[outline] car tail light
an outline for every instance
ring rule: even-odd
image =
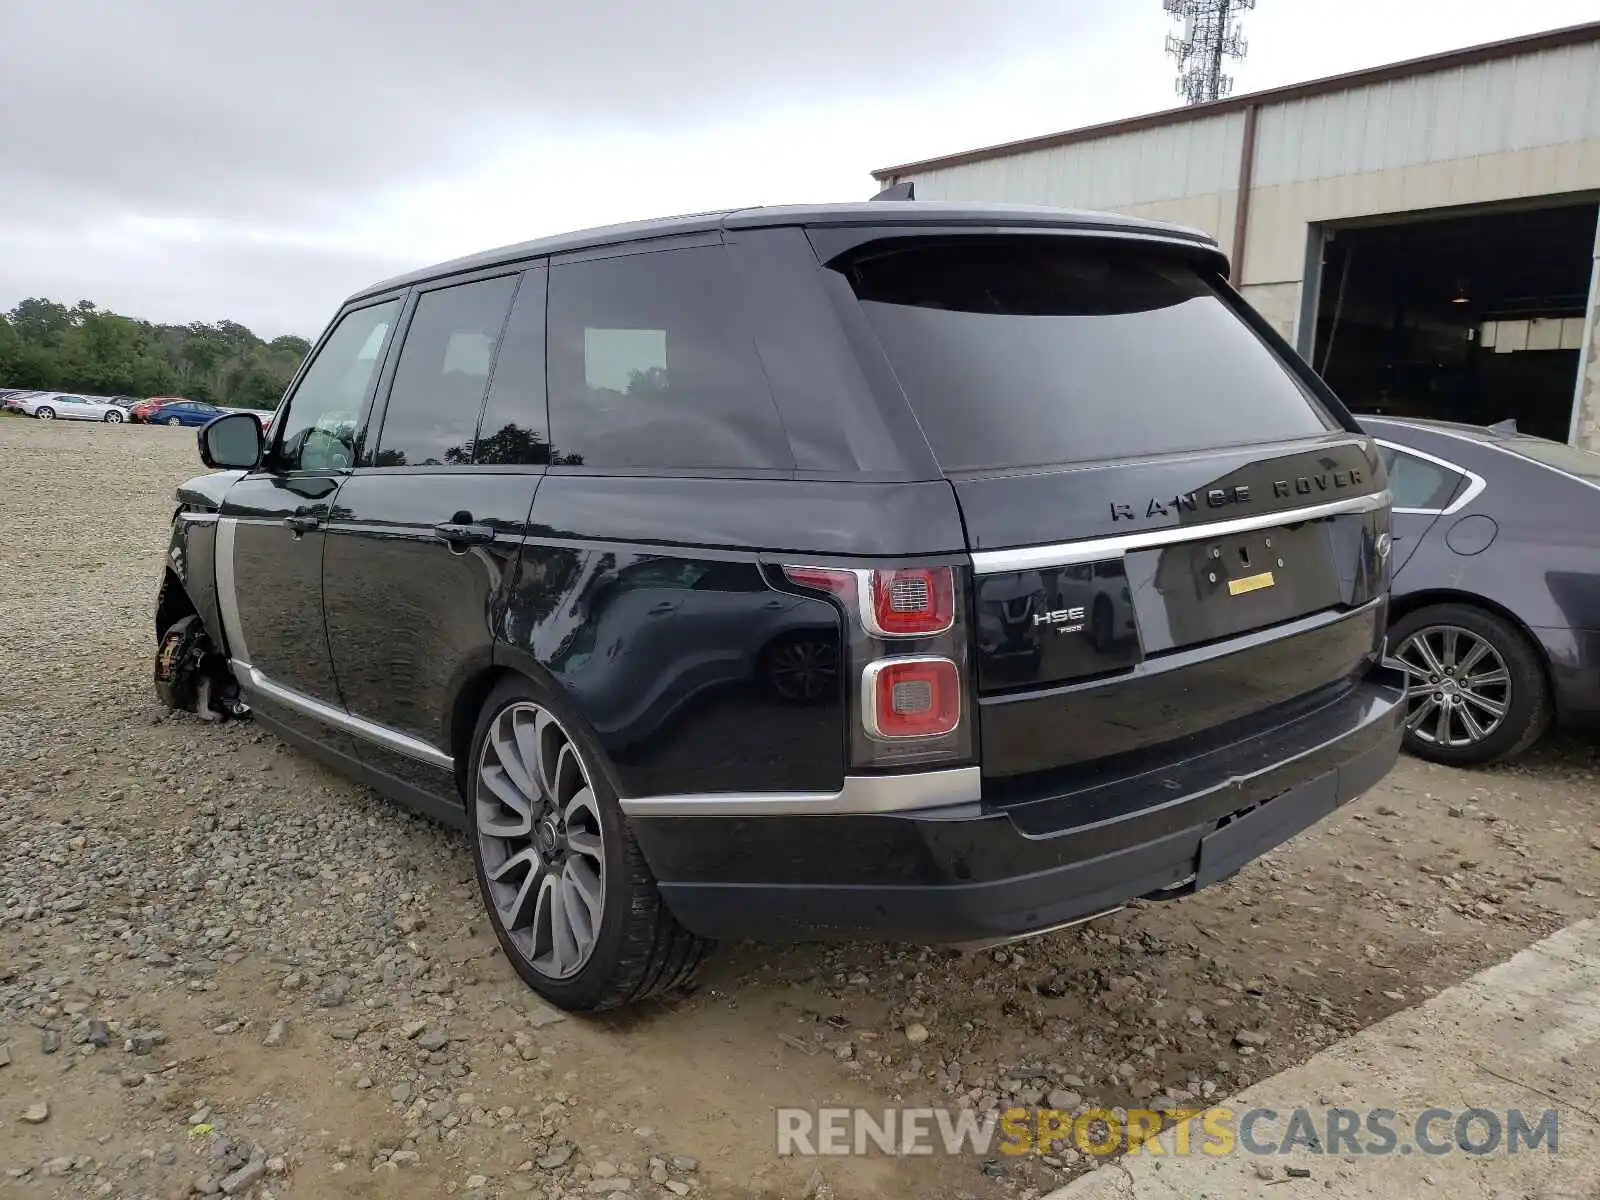
[[[942,657],[906,657],[879,659],[863,669],[861,709],[868,734],[877,739],[921,738],[944,736],[953,732],[960,723],[962,706],[960,674],[954,662]]]
[[[949,765],[974,759],[976,729],[967,717],[968,659],[965,577],[956,566],[938,564],[880,568],[786,565],[781,569],[788,584],[831,595],[846,617],[848,700],[851,711],[848,733],[851,769],[882,770],[929,764]]]
[[[871,595],[869,630],[883,637],[918,637],[935,635],[950,629],[954,616],[954,587],[953,570],[949,567],[873,570],[870,583]]]

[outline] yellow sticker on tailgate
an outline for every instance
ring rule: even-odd
[[[1272,587],[1276,583],[1272,572],[1268,571],[1256,575],[1229,580],[1228,585],[1230,595],[1236,596]]]

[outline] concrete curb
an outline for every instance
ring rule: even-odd
[[[1314,1195],[1327,1200],[1392,1200],[1411,1196],[1455,1200],[1593,1200],[1600,1175],[1600,921],[1579,922],[1425,1002],[1391,1017],[1220,1104],[1237,1112],[1266,1107],[1286,1115],[1299,1106],[1320,1121],[1327,1107],[1394,1110],[1402,1147],[1389,1154],[1318,1153],[1297,1146],[1282,1156],[1175,1154],[1176,1130],[1167,1130],[1159,1140],[1161,1152],[1127,1156],[1050,1193],[1044,1200],[1222,1200],[1264,1196],[1279,1200]],[[1418,1114],[1432,1106],[1458,1113],[1476,1107],[1501,1113],[1517,1107],[1534,1116],[1557,1109],[1558,1147],[1475,1155],[1455,1149],[1442,1155],[1403,1151]],[[1255,1140],[1269,1144],[1283,1137],[1287,1118],[1259,1121]],[[1452,1141],[1449,1120],[1433,1127],[1435,1141]],[[1189,1121],[1192,1147],[1206,1144],[1202,1132]],[[1310,1171],[1309,1178],[1286,1178],[1289,1166]]]

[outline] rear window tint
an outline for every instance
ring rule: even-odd
[[[1589,483],[1600,485],[1600,455],[1568,444],[1533,437],[1521,436],[1506,439],[1502,444],[1516,453]]]
[[[967,471],[1111,459],[1317,435],[1336,426],[1275,355],[1196,271],[1180,260],[1114,248],[1041,244],[1040,240],[975,239],[959,244],[889,246],[851,260],[841,268],[849,279],[944,470]]]
[[[721,246],[656,251],[555,266],[549,272],[548,327],[549,417],[556,464],[641,469],[794,469],[794,460],[741,309],[741,301]]]

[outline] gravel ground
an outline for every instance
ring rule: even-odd
[[[975,1158],[795,1161],[775,1157],[775,1106],[1038,1103],[1121,1106],[1226,1095],[1509,954],[1560,926],[1600,911],[1594,746],[1556,739],[1517,768],[1458,773],[1407,761],[1371,796],[1217,888],[1175,904],[1136,907],[1093,926],[978,955],[911,946],[724,946],[691,994],[605,1019],[562,1018],[516,982],[481,918],[460,839],[334,776],[245,723],[218,726],[163,714],[150,693],[151,612],[176,482],[199,470],[191,431],[0,419],[5,540],[0,550],[0,964],[0,1188],[40,1196],[581,1196],[1030,1198],[1091,1167],[1071,1154],[986,1164]]]

